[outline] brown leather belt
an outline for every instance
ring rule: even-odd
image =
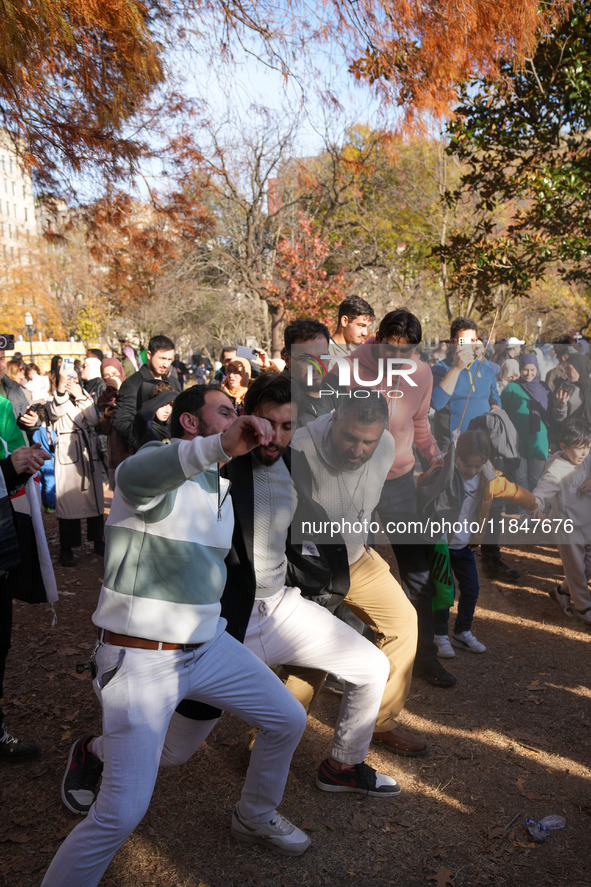
[[[119,634],[104,629],[99,632],[99,640],[106,643],[116,646],[136,648],[152,650],[176,650],[191,651],[203,645],[201,643],[189,644],[177,644],[152,640]]]

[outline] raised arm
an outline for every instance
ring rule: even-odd
[[[120,465],[117,471],[117,486],[126,500],[142,508],[154,507],[158,498],[180,487],[186,480],[199,474],[218,463],[248,452],[257,445],[269,443],[272,437],[271,425],[266,420],[251,416],[241,416],[222,433],[204,437],[195,437],[191,440],[174,441],[170,444],[155,442],[146,445]]]

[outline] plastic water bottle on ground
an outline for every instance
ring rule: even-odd
[[[540,820],[539,822],[529,817],[525,819],[526,829],[532,837],[535,843],[539,843],[545,840],[553,830],[564,828],[566,824],[565,818],[559,815],[549,815]]]

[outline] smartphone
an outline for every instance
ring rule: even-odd
[[[63,357],[62,363],[60,372],[67,377],[70,378],[74,377],[75,373],[74,366],[74,360],[70,357]]]
[[[457,342],[459,346],[477,344],[472,342],[472,340],[466,337],[460,337]]]
[[[252,348],[238,345],[236,349],[236,353],[237,357],[241,357],[250,360],[254,360],[258,359],[258,354],[256,350]]]
[[[572,382],[564,381],[560,386],[558,390],[561,392],[564,392],[570,397],[575,389],[576,386]]]

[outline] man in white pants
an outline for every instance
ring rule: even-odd
[[[115,853],[143,817],[149,805],[170,719],[182,698],[196,699],[235,713],[260,729],[241,796],[232,816],[232,835],[238,840],[260,843],[286,855],[301,855],[310,844],[307,836],[275,811],[282,798],[291,758],[306,725],[305,711],[274,674],[247,649],[228,634],[219,610],[226,574],[224,560],[231,543],[233,518],[227,483],[220,479],[217,464],[271,442],[272,429],[266,420],[245,415],[237,420],[230,401],[221,391],[196,386],[178,395],[172,415],[172,434],[182,440],[149,444],[120,466],[112,509],[107,524],[104,582],[93,620],[100,630],[94,686],[103,708],[103,736],[79,740],[72,748],[61,797],[75,811],[89,780],[103,764],[101,789],[86,819],[76,827],[59,849],[44,878],[43,887],[96,887]]]
[[[232,552],[227,559],[228,579],[222,600],[222,612],[228,621],[228,631],[271,667],[286,664],[329,671],[346,682],[329,756],[320,765],[316,780],[317,788],[332,793],[350,792],[388,799],[401,793],[395,778],[377,772],[365,762],[390,669],[387,657],[371,643],[321,605],[303,597],[310,592],[304,567],[301,590],[287,582],[288,564],[286,552],[290,528],[298,502],[305,494],[302,486],[296,492],[283,457],[295,428],[297,406],[292,404],[290,380],[283,375],[266,373],[254,381],[244,399],[245,413],[270,421],[274,433],[271,440],[225,466],[223,472],[231,481],[235,523]],[[189,699],[183,701],[172,720],[163,755],[163,763],[181,763],[190,757],[202,740],[203,731],[209,732],[207,719],[216,715]],[[292,453],[301,473],[306,467],[304,458]],[[348,575],[346,551],[342,545],[342,570]]]

